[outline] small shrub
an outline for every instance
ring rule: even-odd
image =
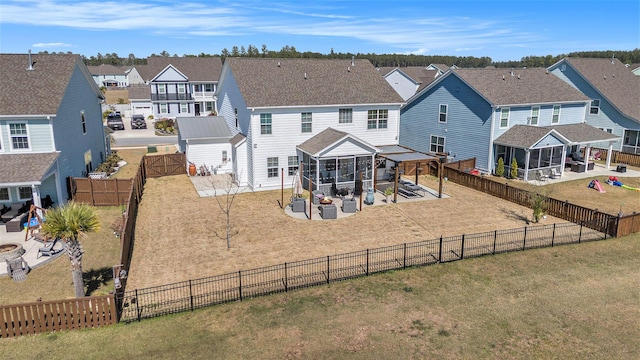
[[[500,177],[504,176],[505,171],[504,160],[501,156],[498,160],[498,163],[496,169],[496,175]]]
[[[153,115],[149,115],[147,118],[147,119],[152,120],[154,119],[154,116]]]
[[[122,98],[118,98],[117,100],[117,104],[127,104],[128,102],[128,101]]]
[[[532,195],[531,201],[531,205],[533,212],[533,219],[534,223],[538,223],[543,216],[545,215],[546,211],[546,196],[537,193]]]
[[[389,187],[385,189],[384,192],[383,192],[385,196],[392,195],[394,193],[394,189],[393,187]]]
[[[173,133],[174,129],[173,127],[169,126],[165,128],[165,131],[168,133]]]
[[[517,161],[514,156],[514,158],[512,160],[510,170],[510,176],[512,179],[516,179],[518,176],[518,165]]]

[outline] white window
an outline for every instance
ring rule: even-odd
[[[86,125],[86,121],[84,111],[81,111],[81,119],[82,133],[85,134],[86,134],[87,130]]]
[[[228,154],[226,150],[223,150],[222,153],[222,163],[225,164],[228,162]]]
[[[0,201],[10,201],[9,189],[7,188],[0,188]]]
[[[261,129],[261,134],[265,135],[272,134],[272,118],[271,114],[261,114],[260,119],[261,119],[260,123]]]
[[[29,142],[29,138],[26,123],[10,123],[9,126],[10,131],[11,145],[12,149],[30,149]]]
[[[295,175],[296,171],[297,171],[299,166],[298,157],[296,156],[288,156],[288,175],[293,176],[291,175]]]
[[[278,158],[276,157],[268,157],[267,160],[267,174],[269,178],[278,177]]]
[[[188,105],[187,103],[181,103],[180,106],[180,112],[183,113],[187,113],[189,112]]]
[[[236,128],[240,127],[239,126],[238,113],[238,109],[236,108],[234,108],[235,124]]]
[[[500,124],[500,128],[507,128],[508,126],[510,110],[509,108],[503,108],[501,109]]]
[[[554,105],[553,108],[552,120],[551,123],[554,124],[558,124],[560,119],[560,110],[561,106],[559,105]]]
[[[177,87],[178,93],[185,93],[186,91],[185,85],[184,83],[181,83],[177,84]]]
[[[590,110],[590,114],[597,114],[599,113],[600,101],[599,99],[595,99],[591,101]]]
[[[384,109],[379,110],[369,110],[368,113],[367,129],[386,129],[388,122],[388,110]]]
[[[166,94],[166,85],[164,84],[158,84],[157,87],[158,93],[161,94]]]
[[[442,123],[446,123],[447,121],[447,115],[448,105],[444,104],[440,104],[439,107],[439,122]]]
[[[312,131],[312,113],[302,113],[301,116],[301,132],[304,133],[311,133]]]
[[[160,103],[159,106],[159,111],[161,114],[165,114],[168,113],[168,104],[166,103]]]
[[[531,125],[538,125],[539,113],[540,108],[538,107],[532,107],[531,112],[531,117],[529,123]]]
[[[19,200],[28,200],[32,198],[32,191],[31,187],[19,187]]]
[[[214,104],[215,103],[207,101],[209,102],[205,102],[205,107],[206,111],[213,111],[214,109]]]
[[[352,109],[350,108],[346,108],[342,109],[339,109],[339,123],[352,123]]]
[[[215,90],[214,84],[204,84],[204,88],[205,92],[214,92]]]
[[[430,151],[433,152],[444,152],[445,146],[445,137],[435,136],[431,135],[430,147]]]

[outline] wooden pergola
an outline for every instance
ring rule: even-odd
[[[415,184],[418,185],[419,176],[422,169],[422,165],[426,166],[435,163],[437,167],[439,182],[438,197],[442,199],[443,179],[443,164],[447,162],[447,155],[443,154],[431,155],[407,148],[399,146],[394,146],[395,150],[400,152],[378,153],[375,157],[391,161],[395,164],[394,169],[393,184],[394,182],[394,195],[393,200],[395,204],[397,201],[399,180],[400,176],[400,166],[403,164],[410,164],[415,166]],[[377,185],[377,172],[374,172],[374,189]]]

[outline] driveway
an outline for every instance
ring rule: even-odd
[[[114,143],[113,147],[131,147],[155,145],[176,145],[178,141],[176,135],[168,136],[161,136],[155,135],[155,131],[153,127],[153,120],[146,119],[148,129],[131,129],[131,117],[123,117],[123,119],[125,130],[116,131],[112,133],[112,137],[115,143]]]

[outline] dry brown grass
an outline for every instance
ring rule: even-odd
[[[130,289],[146,287],[286,262],[435,238],[442,235],[446,236],[525,226],[531,217],[532,210],[447,182],[444,191],[452,198],[435,200],[367,207],[361,212],[347,218],[329,221],[311,221],[291,218],[279,207],[280,191],[269,191],[238,194],[231,213],[231,222],[238,234],[231,238],[231,249],[227,249],[224,239],[216,237],[215,232],[224,233],[224,217],[214,198],[199,198],[187,175],[148,179],[136,222],[135,247],[128,285]],[[437,188],[436,178],[422,177],[422,181],[431,188]],[[561,222],[554,218],[548,218],[544,223]]]
[[[124,89],[111,90],[107,89],[105,92],[105,103],[108,104],[117,104],[119,99],[124,99],[125,103],[129,103],[129,95],[128,90]]]
[[[9,304],[36,301],[39,297],[43,300],[55,300],[75,297],[73,286],[69,258],[64,252],[58,258],[38,268],[34,269],[29,273],[25,282],[17,283],[13,281],[7,276],[0,277],[0,304]],[[101,221],[101,229],[99,233],[90,234],[81,241],[85,253],[83,257],[83,272],[85,276],[85,280],[91,283],[92,295],[100,295],[107,294],[113,289],[112,266],[118,264],[120,257],[120,241],[114,235],[110,225],[121,213],[121,207],[101,207],[96,210]]]
[[[623,213],[628,214],[635,212],[640,212],[640,192],[627,189],[620,187],[607,185],[608,176],[596,176],[594,177],[564,182],[553,183],[542,186],[537,186],[529,184],[519,180],[508,180],[503,178],[489,177],[489,178],[503,183],[508,182],[510,186],[522,188],[532,191],[538,191],[547,196],[560,200],[567,200],[571,203],[593,209],[597,209],[603,212],[615,215],[622,209]],[[640,188],[640,178],[636,177],[632,177],[618,176],[619,180],[624,184],[631,187]],[[592,179],[598,179],[606,192],[602,193],[587,187]]]
[[[141,147],[139,148],[128,148],[115,150],[120,157],[127,162],[127,165],[122,168],[115,174],[111,178],[127,179],[134,178],[144,155],[148,154],[146,147]],[[151,153],[149,155],[171,153],[175,153],[176,149],[172,144],[168,146],[156,146],[157,153]]]

